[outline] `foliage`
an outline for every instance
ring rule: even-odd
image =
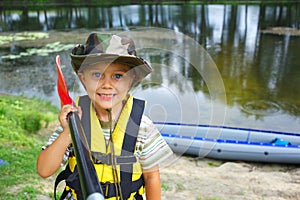
[[[43,192],[38,190],[39,189],[33,186],[39,182],[40,178],[37,176],[35,165],[38,154],[43,144],[37,132],[40,128],[57,119],[58,109],[48,102],[43,102],[36,99],[29,99],[22,96],[19,97],[13,96],[0,95],[0,153],[1,151],[0,159],[5,161],[5,164],[0,165],[0,175],[1,173],[0,182],[0,199],[37,199],[36,195]]]

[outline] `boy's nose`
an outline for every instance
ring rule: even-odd
[[[99,80],[99,85],[100,83],[102,87],[110,87],[108,88],[112,87],[112,78],[108,76],[104,76],[100,78],[102,79]]]

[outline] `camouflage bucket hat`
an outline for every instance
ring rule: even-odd
[[[71,63],[73,68],[76,73],[80,72],[84,67],[101,62],[121,63],[127,65],[135,70],[135,79],[133,85],[136,85],[152,71],[151,66],[144,60],[136,55],[135,45],[132,39],[110,34],[103,34],[91,33],[88,38],[85,45],[79,44],[74,47],[71,54]]]

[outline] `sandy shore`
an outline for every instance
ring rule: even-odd
[[[266,164],[258,163],[232,162],[227,162],[209,159],[197,159],[183,156],[171,165],[161,169],[161,175],[164,200],[179,199],[212,200],[249,200],[258,199],[269,200],[300,199],[300,170],[299,166],[291,165]]]

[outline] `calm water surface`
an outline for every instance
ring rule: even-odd
[[[203,124],[209,124],[293,132],[300,133],[300,53],[300,36],[271,34],[265,34],[260,31],[270,27],[288,27],[298,29],[300,22],[299,17],[300,9],[298,4],[276,6],[266,6],[195,5],[191,6],[177,5],[170,5],[166,6],[156,5],[108,7],[92,8],[66,8],[39,10],[2,10],[0,22],[0,37],[27,31],[40,31],[49,33],[50,37],[64,45],[84,43],[89,31],[100,31],[121,32],[134,38],[136,45],[139,49],[138,53],[152,64],[154,71],[140,86],[132,91],[135,95],[148,100],[148,107],[146,112],[155,121],[161,121]],[[3,93],[33,96],[52,101],[54,105],[59,105],[56,86],[55,56],[60,53],[62,60],[63,68],[72,96],[82,94],[83,90],[78,84],[78,80],[71,70],[69,63],[69,50],[56,50],[46,56],[35,54],[15,59],[2,58],[8,55],[19,55],[32,49],[39,49],[46,46],[40,43],[46,39],[39,39],[28,43],[23,43],[17,40],[12,43],[0,43],[0,92]],[[62,32],[68,37],[60,37]]]

